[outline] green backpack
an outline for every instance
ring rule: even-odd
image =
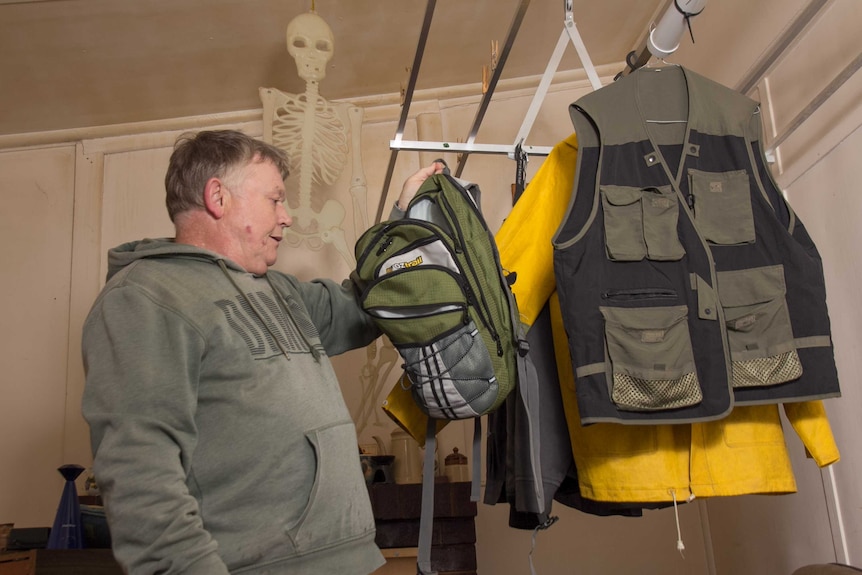
[[[519,360],[526,354],[526,342],[521,331],[517,306],[509,285],[515,274],[504,275],[495,241],[479,209],[479,189],[473,184],[466,188],[456,179],[445,173],[428,177],[412,200],[403,219],[377,223],[360,237],[355,247],[357,263],[355,277],[361,290],[361,305],[393,343],[405,361],[404,367],[415,403],[431,418],[456,420],[479,417],[498,408],[518,383]]]
[[[527,375],[527,345],[510,285],[516,274],[504,274],[494,238],[480,212],[480,188],[472,184],[464,184],[446,172],[427,178],[410,203],[403,219],[378,223],[362,234],[355,247],[357,265],[353,277],[361,291],[360,303],[404,358],[405,377],[416,404],[429,417],[425,443],[425,458],[417,565],[420,575],[432,574],[430,557],[433,514],[435,432],[437,419],[474,419],[472,501],[479,501],[481,446],[481,416],[496,410]]]

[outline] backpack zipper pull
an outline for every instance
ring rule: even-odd
[[[381,244],[376,253],[377,256],[379,256],[389,248],[389,246],[393,243],[394,239],[392,236],[385,236],[384,240]]]

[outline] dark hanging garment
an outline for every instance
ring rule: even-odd
[[[580,144],[575,185],[568,211],[554,238],[554,268],[576,377],[579,408],[584,424],[606,421],[641,424],[692,422],[722,418],[737,404],[778,403],[840,396],[834,361],[821,260],[813,242],[772,179],[761,147],[759,106],[755,101],[679,66],[644,68],[576,101],[569,109]]]

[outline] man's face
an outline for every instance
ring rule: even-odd
[[[248,165],[237,170],[226,178],[227,194],[226,198],[225,221],[231,247],[229,257],[248,271],[257,275],[262,275],[276,262],[278,246],[282,238],[283,228],[291,225],[292,221],[284,206],[285,193],[284,184],[279,169],[271,162],[257,159]]]

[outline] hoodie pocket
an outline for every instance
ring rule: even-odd
[[[696,371],[687,320],[688,310],[687,306],[638,308],[599,307],[605,321],[605,333],[612,374],[610,395],[617,407],[624,410],[647,411],[670,409],[694,405],[702,401],[702,393]]]
[[[320,550],[342,541],[355,538],[373,531],[375,527],[374,518],[356,449],[357,439],[353,423],[342,423],[306,432],[306,437],[316,453],[317,465],[314,485],[311,491],[308,503],[299,521],[287,531],[300,554]]]
[[[796,348],[785,296],[786,291],[783,265],[718,273],[718,292],[724,314],[730,348],[733,373],[733,387],[768,386],[787,382],[799,378],[802,374],[802,366]]]

